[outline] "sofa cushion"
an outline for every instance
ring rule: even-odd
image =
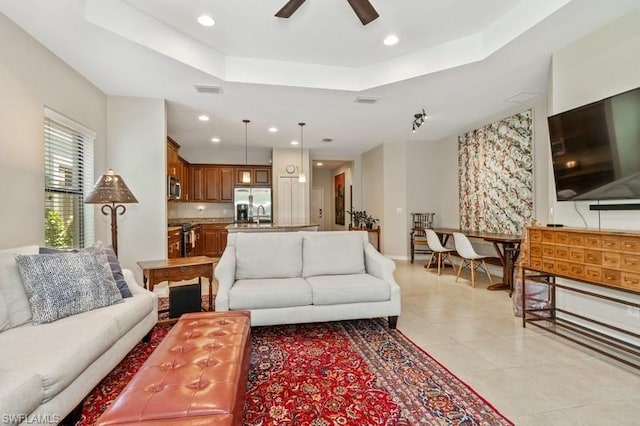
[[[38,375],[30,372],[15,370],[10,371],[4,370],[0,370],[0,413],[4,415],[23,416],[32,412],[39,406],[42,401],[44,394],[42,387],[42,383]],[[1,419],[2,424],[11,423],[6,419]]]
[[[303,306],[312,304],[312,297],[311,288],[303,278],[285,278],[283,279],[262,279],[240,280],[236,281],[229,292],[229,309],[234,310],[290,307],[295,306]]]
[[[8,308],[6,305],[2,291],[0,291],[0,332],[5,329],[10,328],[10,324]]]
[[[360,274],[365,272],[364,255],[364,242],[360,233],[347,232],[341,233],[332,233],[323,235],[322,233],[305,234],[303,238],[303,265],[302,276],[305,277],[324,275]]]
[[[38,253],[38,246],[34,245],[10,249],[0,250],[0,292],[1,292],[8,310],[9,326],[14,327],[29,322],[32,317],[31,309],[26,292],[15,259],[15,254],[22,254],[26,255]]]
[[[349,275],[331,275],[308,277],[306,279],[312,290],[314,305],[327,305],[353,303],[389,301],[391,297],[391,291],[388,283],[378,278],[368,274],[353,274]]]
[[[34,324],[42,324],[50,322],[79,313],[121,302],[122,298],[109,268],[107,257],[104,253],[96,254],[77,253],[77,254],[29,255],[16,255],[15,257],[31,306]]]
[[[155,300],[156,296],[150,292],[144,292],[128,298],[124,299],[122,303],[95,310],[96,315],[100,317],[107,317],[115,321],[119,330],[123,335],[133,328],[145,317],[156,308]]]
[[[122,335],[114,321],[103,316],[98,316],[94,310],[65,318],[51,323],[35,326],[27,324],[0,333],[0,348],[10,348],[2,353],[2,369],[19,370],[26,367],[40,377],[44,395],[42,402],[46,402],[54,397],[72,382],[90,365],[116,343]]]
[[[238,233],[236,240],[236,279],[271,278],[285,278],[300,277],[302,269],[302,237],[296,233]]]

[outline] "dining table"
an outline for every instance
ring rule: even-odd
[[[455,232],[461,233],[472,239],[480,239],[492,243],[497,253],[503,268],[503,281],[500,283],[496,283],[487,287],[487,289],[492,291],[503,290],[509,290],[509,296],[511,296],[514,288],[514,276],[515,264],[519,256],[522,236],[518,234],[498,233],[484,231],[470,230],[464,230],[453,228],[433,228],[433,230],[439,237],[445,246],[449,238]]]

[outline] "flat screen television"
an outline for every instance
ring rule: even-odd
[[[548,117],[552,157],[557,199],[561,201],[568,200],[609,200],[640,199],[640,87],[605,99]]]

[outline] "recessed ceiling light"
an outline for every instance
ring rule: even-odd
[[[221,141],[220,138],[216,137],[212,137],[214,138],[211,138],[211,142],[214,143],[219,143]]]
[[[269,128],[268,131],[272,133],[278,132],[278,128],[273,126]]]
[[[316,165],[320,167],[321,166],[323,166],[323,163],[321,162],[317,162]]]
[[[200,15],[197,20],[201,25],[206,27],[210,27],[215,25],[215,21],[214,20],[211,16],[207,15]]]
[[[399,38],[395,35],[394,36],[393,34],[386,37],[383,42],[385,45],[390,46],[397,44],[399,42]]]
[[[203,115],[198,116],[198,118],[199,120],[204,122],[209,121],[209,117],[208,116],[203,114]]]
[[[293,145],[298,145],[299,143],[300,142],[293,140],[295,141],[291,141],[290,144]]]

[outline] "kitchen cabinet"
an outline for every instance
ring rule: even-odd
[[[268,166],[238,166],[235,170],[235,186],[271,186],[271,180],[272,168]],[[249,173],[251,179],[251,183],[244,183],[242,179],[245,173]]]
[[[306,213],[306,183],[300,183],[297,177],[291,177],[281,176],[278,182],[278,214],[276,222],[281,225],[290,224],[298,224],[307,222]]]
[[[203,255],[213,257],[220,257],[226,247],[228,231],[226,230],[227,223],[223,223],[219,224],[201,224],[202,230],[203,250]]]
[[[206,165],[189,165],[189,196],[185,201],[223,202],[228,203],[233,202],[234,177],[234,167],[230,166]]]
[[[195,246],[193,251],[192,252],[193,256],[202,256],[203,254],[204,248],[202,234],[202,225],[193,225],[192,229],[194,233],[195,242]]]
[[[178,172],[179,162],[178,157],[179,159],[178,151],[180,147],[173,139],[169,138],[167,140],[167,174],[171,176],[175,177],[179,179]]]
[[[175,229],[168,229],[168,249],[167,258],[170,259],[177,258],[181,257],[181,243],[182,239],[181,232],[182,232],[180,228]]]

